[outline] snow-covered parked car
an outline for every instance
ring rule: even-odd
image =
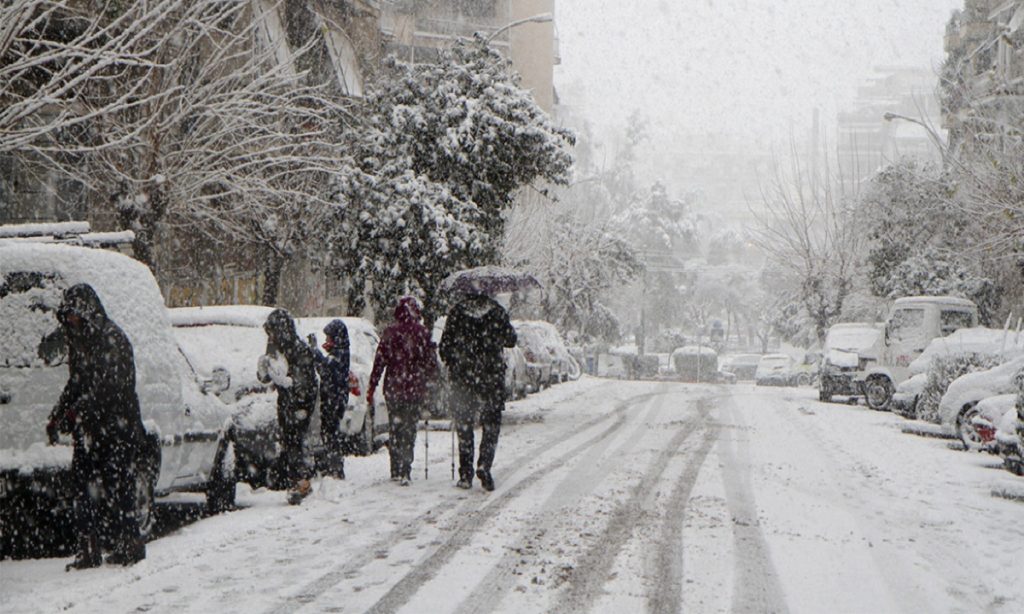
[[[780,354],[767,354],[762,356],[759,362],[755,375],[755,384],[761,386],[787,386],[791,384],[792,373],[794,362],[792,358],[788,355],[779,353]]]
[[[997,426],[995,438],[997,452],[1002,458],[1006,469],[1014,474],[1024,476],[1024,385],[1018,391],[1013,409],[1005,414]]]
[[[503,354],[506,366],[505,379],[506,399],[513,400],[525,397],[531,388],[526,359],[522,349],[517,346],[510,348],[503,348]]]
[[[927,382],[928,372],[932,365],[937,359],[960,355],[976,355],[996,358],[1002,362],[1024,355],[1024,334],[1006,330],[981,327],[960,329],[945,336],[934,338],[920,355],[910,363],[907,370],[910,377],[899,384],[892,398],[891,409],[895,412],[905,416],[915,417],[918,402]]]
[[[729,356],[723,359],[722,369],[735,375],[738,380],[754,380],[758,365],[762,355],[750,353],[751,354],[738,354]]]
[[[877,360],[877,350],[882,331],[878,326],[868,323],[840,323],[832,326],[828,331],[825,342],[818,381],[820,401],[830,402],[835,395],[851,397],[862,395],[862,390],[854,382],[862,378],[857,377]]]
[[[992,396],[979,401],[975,407],[976,411],[971,419],[971,428],[977,436],[977,444],[974,449],[982,450],[992,453],[997,453],[996,433],[1000,425],[1009,414],[1015,414],[1015,404],[1017,395],[1015,393]]]
[[[997,416],[993,413],[997,409],[990,409],[987,419],[990,425],[980,430],[974,418],[981,415],[980,404],[991,397],[1014,394],[1018,391],[1017,378],[1024,377],[1024,355],[988,370],[969,373],[958,378],[951,383],[939,402],[939,417],[943,425],[957,435],[969,449],[980,450],[994,444],[995,433],[992,427],[1000,421],[1005,409]]]
[[[278,455],[277,439],[276,395],[268,386],[259,382],[256,373],[259,357],[265,352],[267,340],[263,325],[272,308],[252,305],[230,305],[169,309],[174,332],[182,351],[199,372],[213,374],[223,369],[229,376],[229,384],[222,395],[232,403],[234,441],[239,479],[256,486],[276,484],[274,469]],[[351,354],[349,408],[343,420],[342,429],[348,436],[346,446],[350,453],[369,454],[375,449],[382,434],[387,432],[386,405],[381,398],[373,411],[366,406],[365,395],[378,338],[373,325],[361,318],[341,318],[348,328]],[[319,343],[324,340],[323,327],[334,318],[296,318],[297,331],[303,340],[310,334],[317,334]],[[318,460],[323,451],[319,433],[320,412],[315,410],[307,439],[307,450]]]
[[[579,378],[581,374],[580,366],[569,352],[560,334],[553,324],[543,321],[517,321],[512,322],[517,334],[517,344],[522,350],[528,364],[550,365],[550,372],[546,383],[551,384]],[[542,376],[544,370],[541,366],[540,371]]]
[[[137,500],[144,533],[151,527],[150,507],[153,497],[176,491],[205,491],[210,509],[222,509],[233,504],[235,488],[229,409],[217,396],[203,392],[213,386],[192,369],[175,342],[163,300],[152,273],[145,265],[119,253],[98,249],[29,242],[0,242],[0,471],[0,512],[3,551],[66,552],[72,541],[70,461],[72,454],[69,438],[63,437],[59,446],[47,446],[46,424],[68,378],[66,350],[55,315],[65,289],[77,283],[88,283],[96,292],[110,318],[125,332],[133,347],[140,410],[150,443],[138,473]]]
[[[916,405],[928,381],[928,373],[920,373],[914,375],[900,383],[896,388],[891,401],[890,406],[891,411],[905,417],[911,418],[916,416]]]

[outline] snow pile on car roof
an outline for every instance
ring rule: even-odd
[[[682,355],[693,356],[700,355],[717,357],[717,353],[713,348],[706,346],[694,346],[684,346],[676,349],[672,352],[672,356]]]
[[[962,354],[979,354],[998,357],[1005,361],[1024,355],[1024,333],[1001,329],[974,327],[976,328],[960,329],[947,336],[933,339],[921,355],[909,365],[910,372],[915,374],[926,372],[935,357]]]
[[[215,325],[254,327],[261,328],[272,311],[272,307],[257,305],[220,305],[216,306],[206,306],[174,308],[169,310],[171,324],[177,327]]]
[[[882,332],[878,327],[870,324],[837,324],[830,329],[826,337],[825,347],[829,350],[840,350],[858,352],[872,348],[878,340]]]

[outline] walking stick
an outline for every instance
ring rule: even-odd
[[[455,438],[454,419],[453,415],[450,415],[450,422],[451,444],[451,479],[454,480],[455,478]]]
[[[429,418],[424,420],[424,441],[425,445],[424,466],[424,479],[428,480],[429,464]]]

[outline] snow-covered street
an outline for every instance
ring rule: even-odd
[[[495,468],[496,491],[457,490],[450,479],[451,445],[448,432],[430,432],[429,479],[423,480],[424,435],[418,436],[412,488],[401,488],[387,479],[387,451],[347,461],[345,481],[321,480],[301,507],[287,506],[283,492],[238,490],[242,509],[199,521],[151,543],[147,559],[131,568],[110,567],[65,574],[65,558],[0,562],[1,608],[5,613],[70,611],[319,612],[731,611],[736,612],[1019,612],[1024,606],[1024,570],[1019,559],[1024,543],[1023,504],[990,495],[997,488],[1024,490],[1024,480],[998,470],[996,457],[951,451],[946,441],[901,434],[901,418],[858,407],[818,403],[813,389],[613,381],[586,377],[509,405]]]

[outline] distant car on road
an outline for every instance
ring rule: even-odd
[[[758,365],[762,355],[750,353],[751,354],[736,354],[728,357],[723,360],[722,369],[734,374],[738,380],[754,380]]]
[[[761,386],[786,386],[791,385],[791,380],[794,363],[793,359],[787,354],[776,353],[763,355],[760,360],[755,375],[755,384]]]
[[[736,379],[735,375],[730,372],[720,371],[718,364],[718,354],[714,349],[706,346],[684,346],[674,350],[671,355],[671,362],[677,374],[681,381],[695,383],[701,382],[706,383],[735,383]]]

